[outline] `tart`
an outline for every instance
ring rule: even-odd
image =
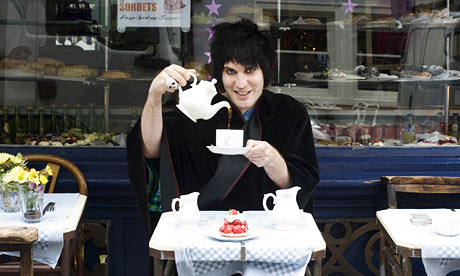
[[[235,209],[231,209],[227,214],[225,218],[224,217],[224,221],[223,225],[219,228],[219,233],[224,236],[227,237],[241,237],[245,236],[249,233],[249,229],[246,221],[243,215],[236,210]]]

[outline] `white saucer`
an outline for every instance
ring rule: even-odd
[[[249,149],[250,148],[242,147],[219,147],[212,145],[211,146],[207,146],[207,147],[211,152],[216,154],[231,155],[236,155],[245,154]]]
[[[223,241],[242,241],[252,239],[256,237],[257,237],[258,232],[253,229],[249,229],[245,236],[225,236],[218,231],[220,230],[213,228],[211,228],[207,233],[208,236],[214,239],[220,240]]]

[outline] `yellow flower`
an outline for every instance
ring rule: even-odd
[[[46,176],[42,175],[41,174],[39,179],[41,183],[45,185],[48,181],[48,178]]]
[[[4,164],[7,160],[15,156],[12,155],[7,153],[0,153],[0,164]]]
[[[15,164],[19,164],[18,165],[22,163],[23,163],[22,156],[22,155],[23,154],[19,153],[15,156],[11,156],[10,160]]]
[[[46,167],[46,171],[49,176],[52,176],[53,175],[51,167],[48,165]]]
[[[6,183],[14,182],[23,183],[27,182],[28,179],[27,172],[24,168],[20,166],[16,166],[8,172],[3,176],[3,182]]]

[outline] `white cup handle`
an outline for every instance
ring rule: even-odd
[[[175,212],[177,216],[177,212],[178,212],[176,209],[176,203],[179,202],[179,210],[180,208],[180,199],[178,198],[174,198],[172,201],[171,206],[171,208],[174,214]]]
[[[274,203],[275,205],[276,203],[276,196],[272,193],[267,193],[269,194],[265,194],[263,200],[263,206],[265,211],[266,211],[271,217],[272,213],[268,211],[270,211],[267,206],[267,202],[268,198],[273,197]]]

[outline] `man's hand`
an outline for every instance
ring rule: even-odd
[[[246,147],[249,147],[250,149],[245,155],[249,160],[251,162],[260,168],[263,167],[265,171],[268,176],[275,184],[281,188],[288,188],[292,186],[289,173],[286,162],[279,152],[272,145],[265,141],[251,140],[250,138],[246,143]]]
[[[282,158],[277,150],[271,146],[268,142],[264,141],[253,140],[249,139],[246,144],[246,147],[249,147],[250,149],[245,155],[249,160],[249,161],[253,163],[258,167],[265,167],[270,163],[277,158]]]

